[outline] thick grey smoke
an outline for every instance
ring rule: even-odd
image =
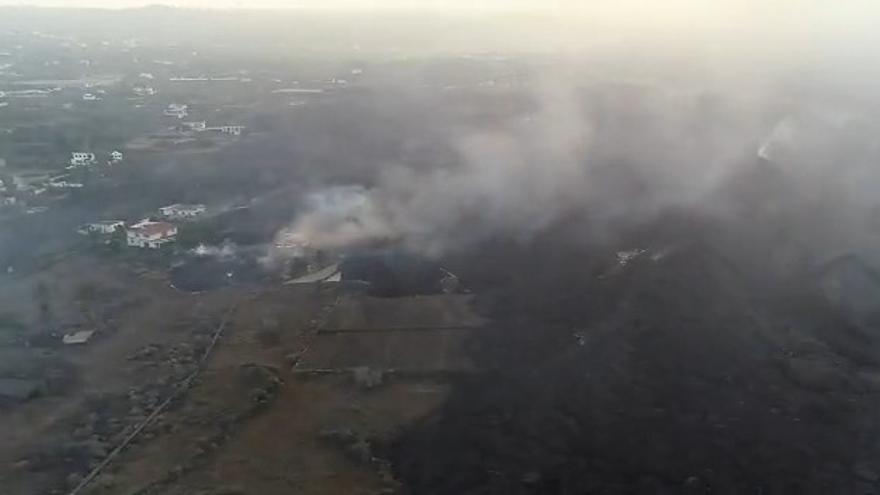
[[[495,235],[530,236],[580,200],[587,186],[587,176],[582,159],[591,139],[591,126],[580,118],[571,87],[555,87],[552,98],[542,102],[541,112],[526,119],[521,118],[500,128],[477,130],[450,137],[450,143],[460,158],[459,164],[443,164],[427,172],[414,170],[403,164],[391,164],[381,170],[377,186],[369,190],[359,187],[338,187],[316,192],[310,196],[306,210],[280,237],[296,237],[315,248],[338,248],[384,240],[396,240],[425,253],[435,254]]]
[[[309,195],[306,204],[308,213],[298,218],[291,228],[283,230],[277,237],[276,245],[293,249],[308,246],[319,249],[338,248],[369,243],[385,239],[394,239],[399,234],[392,228],[385,213],[379,209],[382,204],[375,199],[375,195],[358,185],[329,188]]]
[[[842,207],[841,225],[821,231],[823,236],[834,230],[837,241],[862,231],[867,217],[876,203],[871,186],[878,178],[877,117],[855,105],[832,99],[817,104],[810,98],[787,94],[783,83],[742,85],[664,83],[648,80],[627,81],[567,76],[546,78],[530,90],[538,110],[489,128],[477,128],[451,135],[448,141],[460,160],[423,172],[400,163],[383,166],[374,187],[340,187],[314,191],[304,212],[280,235],[319,248],[342,248],[375,242],[394,241],[432,256],[496,237],[529,239],[568,213],[577,212],[592,218],[591,235],[606,235],[620,225],[649,219],[671,207],[692,208],[724,217],[728,206],[718,196],[732,178],[758,166],[773,167],[791,183],[785,193],[794,205],[838,201]],[[804,236],[817,234],[806,220]]]
[[[229,241],[227,241],[218,246],[201,243],[189,251],[192,255],[199,257],[211,257],[223,260],[230,260],[234,258],[238,255],[238,249],[236,245]]]

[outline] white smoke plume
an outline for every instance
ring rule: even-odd
[[[776,163],[791,178],[794,190],[813,191],[827,180],[826,173],[832,170],[843,197],[867,177],[880,178],[876,170],[868,171],[864,166],[880,156],[870,134],[880,129],[876,118],[855,110],[840,111],[835,105],[808,108],[793,98],[785,98],[783,89],[734,88],[710,84],[678,87],[641,81],[635,82],[579,81],[569,76],[553,78],[533,90],[538,111],[500,125],[453,135],[448,139],[460,160],[428,171],[416,171],[400,163],[383,166],[374,187],[338,187],[313,192],[305,209],[279,237],[295,238],[315,248],[335,249],[391,240],[428,255],[436,255],[498,236],[527,240],[572,211],[591,216],[595,235],[622,223],[646,220],[670,207],[696,208],[711,211],[725,208],[716,201],[719,190],[738,172],[757,165],[759,157]],[[790,170],[795,161],[801,169]]]
[[[238,255],[238,247],[233,243],[229,242],[225,242],[218,246],[208,245],[203,243],[190,250],[190,253],[198,257],[211,257],[223,260],[226,260],[234,258]]]
[[[299,243],[320,249],[339,248],[394,237],[396,233],[388,223],[387,219],[371,195],[361,185],[331,188],[310,194],[307,203],[307,208],[316,214],[301,216],[290,231],[281,235],[291,240],[294,244]]]

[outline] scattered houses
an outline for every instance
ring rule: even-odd
[[[129,228],[127,234],[127,245],[133,247],[156,249],[161,247],[166,244],[173,242],[176,238],[178,230],[175,225],[165,222],[159,222],[145,221],[137,224]]]
[[[203,204],[174,204],[158,209],[163,217],[174,220],[185,220],[197,217],[205,213],[207,207]]]
[[[124,158],[124,154],[120,152],[115,150],[110,153],[110,159],[109,163],[112,164],[116,164],[122,162]]]
[[[90,223],[82,226],[78,231],[80,233],[85,235],[90,233],[105,234],[112,234],[125,228],[125,224],[124,221],[118,220],[110,220],[106,221],[102,221]]]

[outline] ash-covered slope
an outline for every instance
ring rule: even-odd
[[[445,408],[401,436],[390,450],[397,472],[410,494],[658,493],[871,493],[880,478],[880,451],[877,432],[879,378],[877,337],[868,325],[856,326],[824,298],[817,272],[810,263],[794,263],[780,270],[777,239],[752,228],[748,251],[729,243],[737,226],[667,218],[619,246],[596,248],[564,240],[567,234],[550,234],[527,245],[493,246],[475,262],[455,268],[475,287],[497,326],[474,337],[471,357],[492,371],[460,382]],[[645,248],[617,257],[618,248]]]

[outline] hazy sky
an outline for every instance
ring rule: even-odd
[[[428,9],[472,12],[509,10],[538,12],[547,14],[569,28],[572,36],[596,35],[599,30],[613,31],[647,38],[653,33],[661,33],[669,40],[677,40],[680,44],[707,47],[717,42],[735,46],[743,43],[757,50],[779,51],[782,43],[787,49],[809,52],[822,47],[837,46],[840,52],[877,51],[880,35],[875,25],[880,15],[880,0],[848,0],[836,2],[831,0],[0,0],[0,5],[37,5],[44,6],[120,8],[159,4],[189,8],[330,9],[337,10],[382,11],[392,9]]]
[[[27,4],[53,6],[86,6],[112,8],[139,6],[157,4],[203,8],[227,8],[231,7],[244,8],[357,8],[364,9],[398,7],[436,7],[477,8],[522,7],[535,8],[551,3],[532,0],[370,0],[156,0],[152,1],[148,0],[0,0],[0,4]]]
[[[559,14],[567,16],[576,15],[631,24],[657,24],[670,23],[722,25],[779,23],[785,25],[796,25],[802,29],[831,26],[848,29],[851,25],[866,26],[880,15],[880,0],[849,0],[838,2],[827,0],[0,0],[0,5],[29,5],[75,7],[122,8],[158,4],[195,8],[286,8],[379,10],[393,8],[423,8],[469,10],[533,10]]]
[[[725,16],[733,12],[748,13],[754,16],[765,14],[774,16],[783,12],[794,17],[802,18],[807,15],[819,21],[819,16],[846,17],[852,19],[880,11],[880,2],[873,0],[848,0],[844,2],[834,2],[825,0],[609,0],[0,0],[0,5],[83,6],[108,8],[131,7],[156,4],[204,8],[226,8],[230,7],[251,8],[358,8],[362,9],[385,8],[419,8],[424,7],[470,9],[522,9],[579,11],[588,13],[621,12],[668,15]]]

